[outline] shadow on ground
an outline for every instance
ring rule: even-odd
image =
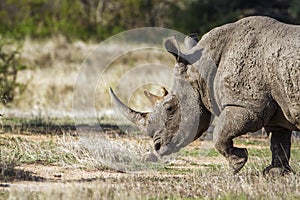
[[[135,127],[130,125],[116,125],[111,123],[91,124],[81,124],[75,125],[71,123],[64,123],[60,124],[51,122],[44,122],[24,120],[19,122],[13,123],[5,123],[0,124],[0,133],[11,133],[11,132],[20,134],[24,133],[35,134],[44,134],[59,135],[64,133],[68,133],[76,135],[76,132],[81,132],[79,131],[88,132],[111,133],[120,135],[124,135],[128,132],[137,131],[139,130]]]
[[[0,180],[5,182],[22,181],[46,181],[46,179],[40,176],[37,176],[32,172],[27,171],[13,168],[6,168],[2,166],[0,166]],[[1,187],[5,187],[3,186],[1,186],[0,184]]]

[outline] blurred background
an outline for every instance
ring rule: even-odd
[[[38,115],[55,116],[70,116],[72,112],[72,105],[74,85],[82,63],[85,59],[91,69],[101,66],[101,61],[105,56],[117,51],[126,53],[129,45],[134,45],[138,49],[138,44],[121,45],[113,43],[103,49],[97,49],[93,56],[87,57],[92,50],[96,48],[99,43],[116,34],[126,30],[142,27],[162,27],[175,30],[185,34],[194,33],[199,33],[199,37],[214,27],[252,15],[266,15],[287,23],[300,24],[300,0],[168,0],[164,1],[156,0],[14,0],[0,0],[0,94],[2,105],[2,114],[13,116],[34,116]],[[148,59],[148,62],[162,62],[172,66],[175,61],[168,55],[157,52],[142,52],[123,57],[112,63],[113,67],[107,75],[108,79],[117,81],[125,69],[130,70],[143,60]],[[107,84],[98,91],[99,102],[96,106],[98,111],[106,110],[111,102],[107,92]],[[141,97],[137,97],[133,106],[140,108],[145,104],[149,107],[149,103],[143,101]],[[163,72],[156,76],[167,77],[171,80],[171,76]],[[88,76],[86,82],[81,84],[88,84]]]
[[[9,37],[17,39],[23,39],[27,36],[34,38],[46,38],[54,35],[61,34],[70,39],[92,40],[100,41],[122,31],[138,27],[153,26],[167,27],[187,34],[192,32],[196,32],[202,34],[214,27],[250,15],[264,15],[271,16],[283,22],[298,24],[300,21],[300,0],[190,0],[168,0],[164,1],[156,0],[51,0],[0,0],[0,21],[1,25],[0,34],[4,37]]]

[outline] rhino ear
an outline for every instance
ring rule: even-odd
[[[197,37],[193,35],[186,37],[186,39],[185,44],[188,51],[187,53],[183,53],[180,51],[178,43],[175,37],[176,36],[174,36],[167,38],[164,44],[165,47],[167,51],[173,55],[176,58],[177,62],[182,63],[186,65],[191,64],[193,64],[199,60],[202,55],[203,48],[199,47],[195,47],[198,41]]]
[[[170,53],[176,58],[177,62],[181,62],[185,64],[188,64],[187,60],[185,59],[183,55],[180,51],[178,43],[175,36],[170,36],[172,37],[168,37],[164,43],[165,49]]]
[[[198,34],[196,33],[192,33],[185,37],[184,42],[186,49],[189,50],[193,48],[195,46],[196,46],[199,41],[198,38]]]
[[[168,37],[164,43],[165,49],[170,53],[177,59],[179,55],[180,51],[179,53],[179,46],[177,41],[175,37],[176,36],[170,36],[172,37]]]

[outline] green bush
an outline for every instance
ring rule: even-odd
[[[273,17],[284,22],[296,24],[300,24],[300,5],[299,0],[291,0],[287,1],[279,0],[205,0],[170,0],[166,1],[150,0],[50,0],[0,0],[0,34],[3,36],[16,39],[22,39],[27,36],[35,38],[45,38],[57,34],[62,34],[69,39],[96,40],[102,40],[121,31],[139,27],[156,26],[169,28],[177,30],[187,34],[193,32],[203,34],[213,27],[234,21],[240,18],[251,15],[265,15]]]
[[[0,100],[2,104],[6,105],[14,99],[15,95],[20,93],[24,90],[25,86],[24,84],[17,83],[17,77],[18,71],[25,69],[27,67],[24,65],[22,65],[19,59],[19,50],[20,48],[18,47],[14,49],[12,43],[7,40],[3,39],[0,39]]]

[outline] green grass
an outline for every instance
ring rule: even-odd
[[[196,148],[192,150],[184,149],[183,149],[178,153],[183,156],[187,156],[198,157],[200,155],[200,151],[199,148]]]
[[[179,153],[179,155],[183,156],[200,157],[216,157],[221,156],[219,152],[213,148],[207,149],[203,149],[196,147],[191,150],[192,149],[182,149]]]
[[[267,148],[260,148],[262,149],[254,148],[248,148],[248,156],[251,157],[258,157],[262,158],[269,157],[271,156],[271,152],[269,148],[265,147]]]
[[[300,150],[298,147],[297,149],[293,148],[291,150],[291,158],[292,156],[295,160],[300,161]]]
[[[208,153],[207,152],[206,157],[216,157],[220,156],[220,153],[216,150],[214,149],[210,149]]]
[[[234,143],[238,145],[244,145],[248,146],[246,145],[261,146],[268,146],[269,144],[269,140],[267,138],[264,140],[258,140],[254,138],[246,139],[242,139],[238,138],[234,140]]]
[[[9,195],[9,192],[2,191],[1,193],[0,191],[0,199],[8,199]]]

